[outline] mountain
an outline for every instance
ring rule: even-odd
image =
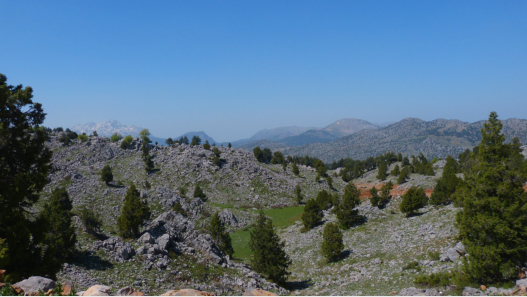
[[[379,127],[376,125],[371,123],[364,120],[357,119],[352,118],[342,119],[335,122],[319,130],[328,132],[334,135],[338,138],[353,134],[361,130],[366,129],[376,129]]]
[[[324,143],[332,141],[338,138],[338,137],[331,133],[323,130],[309,130],[299,135],[287,137],[276,141],[277,142],[286,144],[288,146],[301,146],[313,143]]]
[[[268,148],[272,150],[281,150],[286,148],[289,147],[285,144],[269,140],[263,139],[261,140],[260,140],[238,144],[237,148],[243,149],[245,150],[252,151],[253,148],[258,146],[259,147],[263,149],[264,148]]]
[[[246,140],[253,141],[265,139],[274,141],[286,138],[286,137],[290,137],[299,135],[311,129],[318,129],[313,127],[303,127],[291,126],[287,127],[281,127],[270,129],[266,129],[259,131],[250,138]]]
[[[375,156],[389,151],[400,152],[404,155],[411,155],[421,153],[430,158],[436,156],[443,158],[449,155],[456,156],[465,150],[478,144],[481,139],[480,131],[485,121],[470,123],[454,120],[439,119],[427,122],[416,118],[406,118],[399,122],[379,129],[365,129],[351,135],[343,137],[328,143],[315,143],[300,147],[290,147],[284,150],[284,154],[302,156],[307,155],[319,158],[326,162],[331,162],[343,158],[364,159],[371,156]],[[513,137],[518,137],[522,143],[527,143],[527,120],[517,119],[502,120],[503,126],[502,133],[506,134],[506,140],[511,141]]]
[[[116,132],[124,136],[129,135],[136,137],[139,135],[139,132],[144,129],[139,127],[133,126],[128,126],[124,125],[117,121],[113,120],[108,120],[110,121],[96,123],[92,122],[82,125],[77,125],[71,128],[71,130],[80,133],[92,134],[93,131],[97,131],[98,136],[104,136],[109,137]]]
[[[174,139],[174,140],[178,140],[182,137],[187,136],[188,140],[189,138],[189,142],[191,141],[193,136],[197,136],[200,137],[202,145],[207,140],[211,145],[214,143],[219,144],[219,143],[209,136],[203,131],[199,131],[197,132],[188,132],[175,138]]]

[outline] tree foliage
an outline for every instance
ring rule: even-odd
[[[122,149],[126,149],[130,148],[131,145],[133,141],[133,137],[129,135],[122,140],[120,147]]]
[[[110,141],[113,142],[117,142],[123,138],[124,137],[120,134],[116,132],[115,131],[111,137],[110,136]]]
[[[408,217],[412,215],[419,209],[427,205],[428,201],[428,197],[426,195],[424,189],[413,186],[402,196],[402,200],[400,206],[401,213],[405,213]]]
[[[141,140],[142,138],[142,141],[148,144],[152,142],[149,138],[150,137],[147,137],[151,135],[148,129],[144,129],[139,133]]]
[[[344,247],[343,241],[342,234],[337,225],[333,223],[326,223],[323,233],[323,240],[321,248],[321,252],[324,257],[329,261],[337,261]]]
[[[272,220],[266,217],[261,210],[250,233],[250,237],[249,246],[254,255],[251,261],[251,265],[254,270],[269,279],[281,285],[284,285],[290,272],[286,271],[291,263],[292,263],[289,257],[284,251],[285,243],[280,240],[273,227]]]
[[[108,183],[113,181],[113,174],[110,166],[108,164],[102,169],[101,174],[101,181],[104,181],[108,186]]]
[[[304,226],[306,229],[310,229],[314,227],[320,223],[322,219],[323,215],[322,214],[322,210],[319,205],[314,199],[309,199],[304,207],[304,211],[301,217],[302,222]]]
[[[370,190],[371,197],[370,198],[371,205],[375,207],[379,206],[380,198],[379,194],[378,193],[378,189],[377,189],[374,187],[373,186]]]
[[[382,180],[386,179],[387,175],[387,166],[385,162],[383,161],[381,161],[378,167],[378,173],[376,177],[377,179]]]
[[[234,252],[231,241],[231,238],[229,234],[226,230],[224,224],[219,217],[217,211],[212,217],[209,226],[209,231],[211,236],[214,241],[226,255],[232,256]]]
[[[121,211],[121,216],[117,218],[117,223],[119,231],[120,236],[124,238],[133,238],[139,236],[139,228],[149,219],[151,214],[150,209],[146,201],[141,201],[140,199],[139,192],[133,183],[127,191],[125,198],[124,204]]]
[[[210,150],[210,146],[211,147],[207,139],[203,145],[203,148],[206,150]]]
[[[302,196],[300,185],[296,185],[295,190],[295,201],[299,204],[301,203],[303,199],[303,194]]]
[[[297,162],[293,162],[291,169],[292,169],[293,175],[294,173],[297,177],[298,176],[300,172],[298,167],[296,163]]]
[[[341,203],[336,211],[338,220],[341,227],[345,229],[349,229],[352,225],[353,226],[358,224],[365,219],[359,215],[358,210],[353,209],[361,203],[360,198],[360,190],[351,182],[346,185],[342,199],[342,203]]]
[[[501,133],[502,125],[496,113],[492,112],[481,130],[482,138],[477,151],[472,154],[474,161],[473,165],[464,172],[464,178],[457,187],[454,200],[464,209],[456,215],[456,222],[459,229],[459,235],[469,256],[469,261],[464,262],[464,272],[474,280],[484,283],[501,281],[516,278],[519,269],[526,262],[527,248],[527,195],[523,188],[523,183],[526,182],[525,161],[520,152],[518,141],[508,144],[504,144],[505,136]]]
[[[391,196],[390,193],[391,189],[392,191],[393,183],[390,181],[389,181],[381,187],[381,193],[380,197],[379,204],[378,203],[379,208],[383,208],[389,201]]]
[[[145,170],[147,173],[148,175],[154,168],[154,162],[152,160],[152,156],[148,155],[147,154],[145,161]]]
[[[184,216],[185,217],[189,216],[188,215],[187,212],[183,209],[180,202],[179,201],[174,204],[173,209],[175,212],[180,214]]]
[[[190,145],[200,145],[201,143],[201,138],[199,136],[195,135],[192,138]]]
[[[461,180],[456,176],[457,168],[457,161],[451,156],[446,157],[446,163],[443,169],[442,177],[438,180],[431,196],[430,203],[434,205],[447,204],[452,202],[451,196],[455,193],[458,184]]]
[[[85,232],[91,233],[95,233],[99,230],[102,225],[102,222],[99,215],[97,214],[92,210],[84,206],[77,212],[79,216],[79,218],[83,226]]]
[[[205,202],[206,200],[207,202],[207,197],[205,193],[203,191],[199,185],[196,185],[193,193],[193,197],[195,198],[199,198]]]

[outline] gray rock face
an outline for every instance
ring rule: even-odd
[[[434,289],[418,289],[414,287],[409,287],[411,288],[406,288],[401,290],[398,295],[403,296],[438,296],[440,292]]]
[[[527,279],[518,279],[520,280],[516,280],[516,285],[518,288],[523,287],[527,287]]]
[[[38,276],[33,276],[29,278],[15,284],[14,285],[19,287],[25,291],[23,292],[27,295],[38,293],[39,289],[45,293],[49,290],[55,288],[56,284],[53,280],[46,278]]]
[[[465,287],[462,293],[462,296],[484,296],[485,294],[479,290],[471,287]]]
[[[455,247],[447,249],[444,253],[440,255],[440,261],[443,262],[451,261],[453,262],[457,260],[463,255],[465,254],[465,250],[463,244],[460,242],[458,242]]]
[[[218,215],[224,224],[236,227],[237,225],[238,227],[238,221],[234,214],[229,210],[227,209],[225,209],[218,214]]]
[[[121,239],[116,237],[112,237],[104,241],[96,241],[93,246],[94,250],[104,249],[106,251],[113,254],[118,262],[122,262],[131,258],[135,255],[135,251],[132,246],[128,243],[121,241]]]

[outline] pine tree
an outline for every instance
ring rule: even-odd
[[[433,192],[431,196],[430,203],[433,205],[447,204],[452,202],[451,196],[453,195],[460,180],[456,175],[457,161],[451,156],[446,157],[446,163],[443,169],[442,177],[438,180]]]
[[[428,198],[425,193],[423,189],[413,186],[402,196],[402,201],[400,205],[400,209],[402,213],[405,213],[407,217],[413,215],[419,209],[427,205],[428,201]]]
[[[147,155],[145,161],[145,170],[147,173],[148,175],[154,168],[154,164],[152,160],[150,155]]]
[[[206,202],[207,201],[207,197],[205,193],[203,191],[199,185],[196,185],[193,194],[193,198],[200,198],[202,201]]]
[[[323,216],[322,211],[319,205],[314,199],[309,199],[304,207],[304,211],[301,217],[302,222],[304,226],[306,229],[310,229],[314,227],[320,223],[322,219]]]
[[[382,180],[386,179],[387,175],[387,166],[385,162],[383,161],[381,161],[378,167],[378,173],[376,177],[377,179]]]
[[[120,134],[116,132],[115,131],[111,137],[110,136],[110,141],[113,142],[117,142],[123,138],[124,137]]]
[[[325,210],[329,209],[332,205],[332,201],[331,196],[327,191],[323,190],[318,193],[316,198],[315,200],[319,206],[319,207],[321,210]]]
[[[287,164],[285,160],[282,162],[282,167],[284,172],[286,172],[287,168]]]
[[[398,184],[402,184],[406,182],[407,181],[408,173],[408,167],[404,167],[401,171],[398,178],[397,182]]]
[[[303,198],[302,193],[301,195],[301,190],[300,185],[296,185],[295,190],[295,199],[298,204],[300,204],[302,202]]]
[[[524,266],[527,256],[527,194],[523,188],[523,183],[527,181],[524,170],[525,162],[513,145],[504,144],[505,136],[501,134],[502,124],[497,118],[497,114],[493,111],[481,130],[482,136],[478,151],[474,154],[475,164],[465,172],[463,181],[457,187],[454,200],[462,206],[463,210],[457,213],[456,222],[459,229],[459,235],[469,256],[468,261],[464,262],[464,272],[474,280],[483,283],[496,282],[516,278],[520,267]],[[513,160],[522,162],[516,167]]]
[[[371,205],[375,207],[379,206],[380,198],[379,193],[378,195],[378,190],[374,187],[373,186],[370,190],[371,197],[370,199]]]
[[[384,184],[381,188],[381,193],[379,203],[379,208],[385,207],[388,202],[389,202],[390,198],[391,197],[390,192],[393,186],[393,184],[390,180],[388,183]]]
[[[287,270],[289,266],[292,263],[289,257],[284,251],[285,243],[279,239],[273,228],[272,220],[267,218],[261,210],[250,233],[250,237],[249,246],[254,254],[251,264],[252,268],[257,272],[261,274],[265,277],[279,284],[284,285],[287,279],[290,274]]]
[[[333,187],[333,183],[332,183],[333,181],[331,177],[331,176],[328,175],[326,178],[327,185],[332,189]]]
[[[139,193],[134,184],[133,183],[127,191],[125,198],[124,204],[121,212],[121,216],[117,219],[117,223],[119,231],[120,236],[124,238],[133,238],[139,235],[139,227],[149,219],[151,214],[150,209],[146,201],[142,202],[139,197]]]
[[[323,240],[321,248],[321,252],[324,257],[329,261],[337,261],[344,247],[342,236],[342,234],[337,225],[333,223],[326,223],[323,234]]]
[[[45,203],[43,209],[37,217],[36,224],[44,231],[44,235],[42,243],[46,248],[42,256],[42,261],[39,266],[40,274],[45,275],[51,278],[55,278],[55,274],[60,271],[68,256],[72,254],[76,241],[75,229],[72,223],[71,216],[72,203],[65,188],[55,188],[52,193],[49,201]]]
[[[113,181],[113,176],[111,168],[109,165],[107,165],[102,169],[101,174],[101,181],[104,181],[108,186],[108,183]]]
[[[208,141],[209,140],[206,140],[204,145],[203,146],[204,149],[206,150],[210,150],[210,146],[211,147]]]
[[[398,164],[396,164],[394,168],[391,172],[390,174],[393,176],[399,176],[400,172],[400,169]]]
[[[194,135],[192,138],[190,145],[200,145],[201,143],[201,138],[198,136]]]
[[[97,232],[99,230],[102,225],[102,221],[101,221],[99,216],[91,209],[87,208],[84,206],[77,212],[79,216],[81,222],[84,228],[84,231],[93,234]]]
[[[231,148],[232,146],[230,142],[228,144],[228,148]]]
[[[176,202],[173,207],[173,211],[182,215],[185,217],[189,216],[188,215],[187,212],[183,209],[180,202]]]
[[[149,146],[147,142],[143,142],[142,145],[142,157],[145,161],[146,159],[149,154],[150,150]]]
[[[258,147],[253,148],[253,153],[255,157],[257,160],[257,161],[261,162],[265,161],[263,159],[263,153],[261,149],[257,146]]]
[[[234,252],[232,247],[231,238],[229,234],[226,230],[223,223],[219,217],[218,213],[216,212],[211,219],[209,227],[209,231],[211,236],[214,241],[223,252],[227,255],[232,256]]]
[[[292,166],[292,170],[293,174],[296,174],[294,175],[298,176],[300,172],[298,167],[296,163],[297,162],[293,162]]]
[[[168,146],[172,146],[174,143],[174,142],[172,138],[168,138],[168,140],[167,138],[165,142]]]
[[[345,186],[342,202],[339,206],[337,212],[337,218],[341,227],[345,229],[349,229],[350,227],[359,223],[363,220],[363,217],[359,215],[358,210],[353,209],[361,203],[360,198],[360,191],[354,184],[350,182]]]
[[[401,162],[403,158],[401,153],[398,153],[397,157],[397,161],[400,162]]]

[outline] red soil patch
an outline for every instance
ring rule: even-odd
[[[524,185],[524,189],[527,193],[527,184]]]
[[[366,184],[355,184],[357,187],[361,192],[360,198],[364,200],[365,199],[369,199],[371,196],[370,192],[369,192],[372,187],[376,187],[379,191],[381,188],[385,183],[382,183],[374,185],[365,183]],[[392,189],[390,192],[391,196],[394,197],[401,196],[405,194],[407,190],[408,189],[402,190],[404,189],[397,189],[398,185],[397,184],[392,187]],[[433,192],[433,189],[425,189],[425,193],[429,198]],[[527,187],[526,190],[527,192]]]

